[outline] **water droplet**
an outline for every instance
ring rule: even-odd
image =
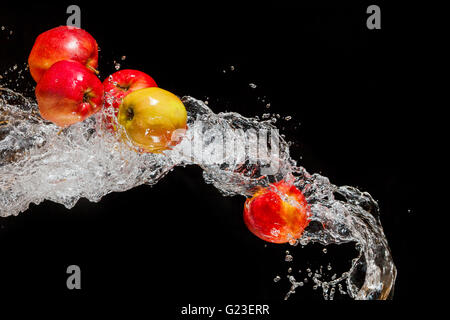
[[[249,86],[254,89],[257,88],[257,85],[253,83],[249,83]]]
[[[335,291],[335,288],[332,288],[330,291],[329,299],[332,300],[333,300]]]
[[[281,278],[278,276],[276,276],[273,280],[274,282],[278,282]]]
[[[322,250],[325,255],[327,253],[327,249],[325,248]]]
[[[278,236],[280,232],[278,229],[274,228],[272,228],[270,233],[275,237],[279,237]]]

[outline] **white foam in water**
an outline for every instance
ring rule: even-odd
[[[314,241],[324,245],[354,242],[358,243],[359,254],[348,272],[330,281],[320,281],[320,276],[312,276],[315,285],[323,290],[324,297],[333,299],[336,284],[342,293],[342,283],[346,284],[348,295],[355,299],[385,299],[389,297],[396,277],[396,269],[379,218],[378,205],[369,194],[348,186],[338,187],[330,183],[328,179],[318,174],[310,174],[290,157],[288,145],[270,121],[259,121],[254,118],[246,118],[236,113],[214,113],[202,102],[191,97],[182,98],[188,112],[188,129],[181,143],[163,154],[142,154],[135,151],[109,131],[103,129],[101,118],[106,114],[98,114],[82,122],[62,130],[41,118],[36,103],[9,89],[0,88],[0,216],[5,217],[26,211],[30,203],[38,204],[45,199],[60,203],[71,209],[82,196],[95,202],[110,192],[127,190],[142,184],[155,184],[174,167],[195,164],[203,168],[205,182],[211,183],[225,195],[239,195],[250,196],[255,186],[267,186],[271,183],[283,179],[292,181],[304,194],[311,207],[311,220],[318,222],[323,228],[308,228],[298,243],[305,245]],[[270,145],[271,153],[260,153],[252,150],[251,135],[242,134],[253,130],[259,132],[270,132],[267,144]],[[292,286],[287,296],[294,292],[295,288],[303,285],[303,278],[298,283],[293,275],[288,275]]]

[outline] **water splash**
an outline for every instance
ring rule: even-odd
[[[141,154],[119,140],[115,134],[103,128],[103,118],[113,111],[108,110],[63,130],[40,118],[36,103],[9,89],[0,88],[0,216],[4,217],[25,211],[31,202],[37,204],[46,199],[62,204],[71,209],[82,196],[96,203],[105,195],[114,191],[125,191],[141,184],[155,184],[176,166],[197,165],[202,168],[205,181],[212,184],[226,196],[235,195],[251,196],[256,186],[267,186],[271,183],[282,179],[289,180],[301,189],[311,207],[311,222],[301,239],[290,242],[292,246],[317,242],[324,245],[357,242],[359,255],[352,261],[351,269],[339,277],[325,281],[315,274],[312,278],[316,287],[321,287],[325,298],[333,298],[336,284],[343,293],[342,284],[346,285],[348,295],[355,299],[386,299],[391,295],[396,275],[396,269],[380,222],[378,205],[369,194],[348,186],[339,187],[331,184],[327,178],[318,174],[310,174],[290,157],[288,143],[278,133],[272,121],[261,121],[256,118],[246,118],[234,112],[214,114],[206,104],[191,97],[182,98],[188,112],[188,129],[181,143],[162,154]],[[266,131],[271,132],[272,141],[278,141],[270,147],[277,150],[276,155],[255,153],[243,132],[250,130]],[[289,275],[289,280],[292,285],[287,298],[304,282],[297,281],[293,275]],[[265,169],[275,161],[278,169],[271,173]],[[223,145],[232,145],[228,152],[223,152]]]

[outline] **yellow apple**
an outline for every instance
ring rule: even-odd
[[[158,87],[151,87],[134,91],[126,96],[119,108],[118,119],[119,124],[123,126],[127,134],[126,135],[134,145],[146,152],[159,153],[178,143],[175,137],[179,131],[186,129],[187,115],[185,107],[179,98],[175,95],[165,90]]]

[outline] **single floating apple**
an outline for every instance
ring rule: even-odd
[[[98,65],[98,46],[96,41],[89,33],[82,29],[70,26],[60,26],[47,31],[38,36],[31,51],[28,61],[31,74],[34,80],[38,82],[46,71],[56,62],[64,60],[71,60],[76,61],[87,67],[91,72],[98,73],[96,69]]]
[[[105,94],[105,101],[104,108],[114,108],[114,114],[117,118],[120,104],[125,96],[137,90],[152,87],[157,87],[157,85],[153,78],[145,73],[137,70],[125,69],[114,73],[105,79],[103,83]],[[110,115],[106,119],[109,128],[113,129],[113,121]]]
[[[180,132],[186,129],[187,115],[185,107],[179,98],[170,92],[157,87],[151,87],[137,90],[125,96],[122,103],[119,108],[118,119],[119,124],[124,128],[127,134],[125,138],[129,138],[133,144],[145,152],[158,153],[168,149],[172,146],[176,145],[179,141],[178,137]]]
[[[266,188],[262,188],[255,193],[252,198],[246,200],[244,207],[244,221],[249,230],[258,237],[266,241],[274,243],[286,243],[300,238],[309,221],[309,207],[305,198],[301,191],[296,188],[295,186],[284,181],[280,181]]]
[[[59,61],[47,70],[41,78],[36,87],[35,92],[39,107],[40,113],[43,118],[52,122],[61,127],[65,127],[83,120],[101,109],[103,102],[103,86],[100,80],[84,66],[80,63],[75,61]]]

